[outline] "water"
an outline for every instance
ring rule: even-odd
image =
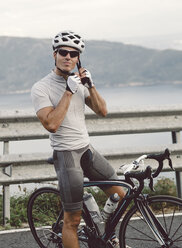
[[[120,107],[125,106],[125,107],[132,106],[138,106],[165,105],[182,104],[182,97],[181,99],[182,91],[182,84],[174,84],[172,85],[156,85],[140,86],[112,88],[104,88],[98,89],[99,93],[103,96],[107,103],[108,109],[112,109],[116,107]],[[32,110],[32,104],[31,100],[30,93],[24,93],[22,94],[10,94],[0,95],[0,102],[1,110],[6,109],[28,109]]]
[[[148,106],[182,104],[182,85],[175,84],[177,85],[162,85],[140,86],[113,88],[98,89],[101,95],[103,96],[107,103],[108,111],[117,108],[139,106]],[[171,133],[155,133],[153,134],[141,134],[123,135],[109,136],[91,137],[91,142],[96,149],[101,151],[103,149],[109,151],[111,143],[113,148],[120,149],[125,146],[148,145],[160,145],[165,144],[166,146],[171,143]],[[0,95],[0,100],[1,112],[4,110],[17,110],[26,109],[28,113],[28,111],[33,111],[30,93],[25,93],[21,94],[12,94]],[[51,150],[49,140],[35,140],[33,141],[18,141],[10,142],[10,153],[20,153],[39,152],[50,152]],[[12,187],[11,193],[24,192],[27,185],[17,186]],[[169,176],[174,179],[174,173],[163,173],[163,176]],[[2,144],[0,141],[0,154],[2,154]]]

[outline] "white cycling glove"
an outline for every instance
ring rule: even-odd
[[[72,75],[68,77],[67,81],[66,90],[70,91],[72,94],[76,93],[78,89],[78,87],[81,82],[80,78],[76,75]]]
[[[86,75],[85,77],[81,79],[82,84],[86,87],[88,88],[92,88],[94,85],[91,75],[91,74],[88,70],[84,69],[86,70],[84,71]]]

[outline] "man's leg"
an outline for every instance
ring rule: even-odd
[[[80,166],[80,160],[82,149],[75,151],[54,151],[54,164],[57,175],[59,182],[60,193],[63,206],[64,210],[64,221],[62,235],[63,233],[63,242],[64,248],[79,248],[79,245],[77,235],[77,229],[80,222],[83,196],[83,172]]]
[[[120,197],[120,201],[122,200],[125,195],[125,192],[122,187],[118,186],[111,186],[110,188],[104,189],[103,190],[108,197],[111,195],[115,193],[119,193],[118,194]],[[113,247],[118,248],[120,247],[118,238],[117,237],[115,231],[114,231],[111,239]]]
[[[111,186],[110,188],[104,189],[103,190],[108,197],[113,194],[116,193],[118,193],[119,197],[120,195],[120,200],[122,200],[125,195],[125,192],[122,187],[118,186]]]
[[[93,147],[90,147],[90,150],[86,153],[84,155],[82,159],[82,162],[86,161],[84,162],[86,163],[82,163],[82,167],[86,176],[92,180],[108,180],[106,179],[112,180],[112,179],[117,181],[118,177],[116,173],[112,167],[105,158],[96,151],[95,151]],[[121,201],[125,195],[125,192],[121,186],[112,186],[108,187],[101,187],[102,189],[108,197],[113,194],[117,192],[120,197]],[[114,232],[111,239],[112,241],[113,247],[117,248],[121,247],[119,245],[119,241],[116,236],[115,232]],[[87,162],[89,161],[90,163]]]
[[[63,242],[64,248],[78,248],[80,247],[78,242],[77,229],[81,219],[81,212],[83,211],[78,211],[74,212],[64,212],[64,223],[62,232],[63,238]]]
[[[81,158],[81,166],[84,172],[85,176],[89,178],[91,180],[112,180],[112,179],[116,180],[119,178],[118,177],[115,171],[106,159],[99,153],[90,145],[89,149],[85,152]],[[120,197],[120,200],[124,197],[125,193],[125,192],[122,187],[118,186],[114,186],[108,187],[101,187],[108,197],[113,194],[117,192]]]

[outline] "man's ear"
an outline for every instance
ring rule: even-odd
[[[53,55],[54,59],[56,59],[57,52],[54,52]]]

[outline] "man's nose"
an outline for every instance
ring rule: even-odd
[[[70,53],[68,53],[65,58],[68,59],[72,58],[70,57]]]

